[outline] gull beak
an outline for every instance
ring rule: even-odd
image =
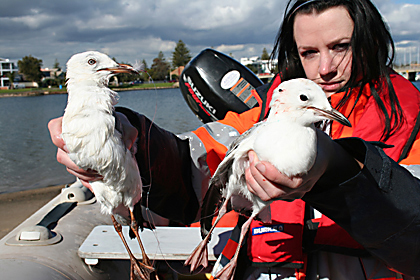
[[[118,64],[116,67],[112,67],[104,68],[97,71],[111,71],[113,75],[114,74],[125,73],[139,74],[139,72],[131,66],[126,64]]]
[[[332,108],[329,110],[325,110],[314,107],[308,107],[308,109],[311,109],[317,112],[321,115],[329,119],[334,120],[338,122],[343,125],[347,126],[352,127],[352,126],[348,119],[342,114],[338,111]]]

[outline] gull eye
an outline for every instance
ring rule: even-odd
[[[89,65],[94,65],[96,62],[96,60],[94,59],[89,59],[88,62]]]
[[[306,95],[302,94],[300,96],[300,100],[306,102],[304,101],[308,101],[308,97]]]

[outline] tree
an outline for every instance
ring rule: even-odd
[[[61,69],[61,68],[59,64],[58,59],[56,58],[54,63],[53,68],[58,70],[59,72]]]
[[[154,59],[150,71],[149,70],[151,77],[155,80],[164,80],[169,74],[170,67],[169,63],[165,61],[164,55],[162,51],[160,51],[157,58]]]
[[[143,59],[141,63],[142,65],[142,70],[141,68],[142,72],[140,74],[140,79],[144,81],[145,81],[149,80],[148,69],[147,63],[145,59]]]
[[[20,60],[18,61],[19,73],[23,75],[25,79],[25,80],[32,81],[39,83],[41,80],[43,76],[41,71],[42,61],[42,60],[35,58],[30,55],[24,57]]]
[[[180,66],[185,66],[191,59],[190,51],[189,50],[186,46],[185,43],[181,40],[179,40],[172,55],[172,64],[173,68],[176,68]]]
[[[255,65],[251,64],[249,64],[245,66],[247,67],[247,68],[253,72],[253,73],[258,74],[258,69]]]
[[[269,60],[270,58],[270,56],[267,51],[266,48],[264,48],[261,56],[261,60]]]
[[[278,64],[273,65],[276,66],[271,68],[271,73],[278,73],[279,72],[278,68]]]
[[[14,84],[13,83],[16,76],[16,72],[11,71],[13,72],[8,72],[6,73],[6,77],[9,79],[10,89],[13,89],[14,88]]]

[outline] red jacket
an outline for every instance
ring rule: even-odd
[[[304,268],[305,258],[302,248],[303,236],[305,222],[305,202],[300,199],[293,202],[276,201],[271,204],[272,224],[268,225],[257,221],[252,222],[250,234],[248,241],[248,254],[252,262],[256,264],[265,264],[281,263],[282,267]],[[346,105],[339,109],[352,123],[352,128],[333,122],[331,135],[333,139],[345,137],[359,137],[368,141],[380,141],[383,129],[383,122],[380,117],[380,113],[371,95],[369,87],[365,87],[362,95],[354,106],[356,94],[352,94]],[[391,79],[405,116],[405,121],[400,129],[384,143],[394,146],[384,150],[392,158],[397,161],[413,130],[420,108],[420,94],[410,82],[396,74],[391,74]],[[363,250],[363,246],[354,241],[346,231],[325,216],[312,222],[319,224],[313,243],[319,247],[336,252],[349,252],[356,253]],[[204,128],[199,128],[195,133],[203,142],[207,151],[207,162],[212,175],[223,158],[227,147],[215,142]],[[241,134],[259,120],[261,108],[255,108],[241,114],[230,113],[220,122],[236,128]],[[419,133],[408,156],[402,163],[409,164],[420,164],[420,144]],[[280,83],[278,76],[267,93],[267,105],[269,103],[273,89]],[[336,93],[331,98],[331,103],[335,108],[344,93]],[[225,218],[224,226],[236,224],[235,213],[231,217]],[[268,227],[276,229],[268,231],[260,229]],[[266,114],[269,108],[264,108]]]

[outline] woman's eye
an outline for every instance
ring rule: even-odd
[[[350,45],[349,43],[340,43],[342,44],[338,44],[334,46],[334,50],[337,51],[347,51],[349,49]]]
[[[312,50],[309,50],[301,52],[301,57],[305,58],[309,58],[315,55],[316,53],[316,51]]]

